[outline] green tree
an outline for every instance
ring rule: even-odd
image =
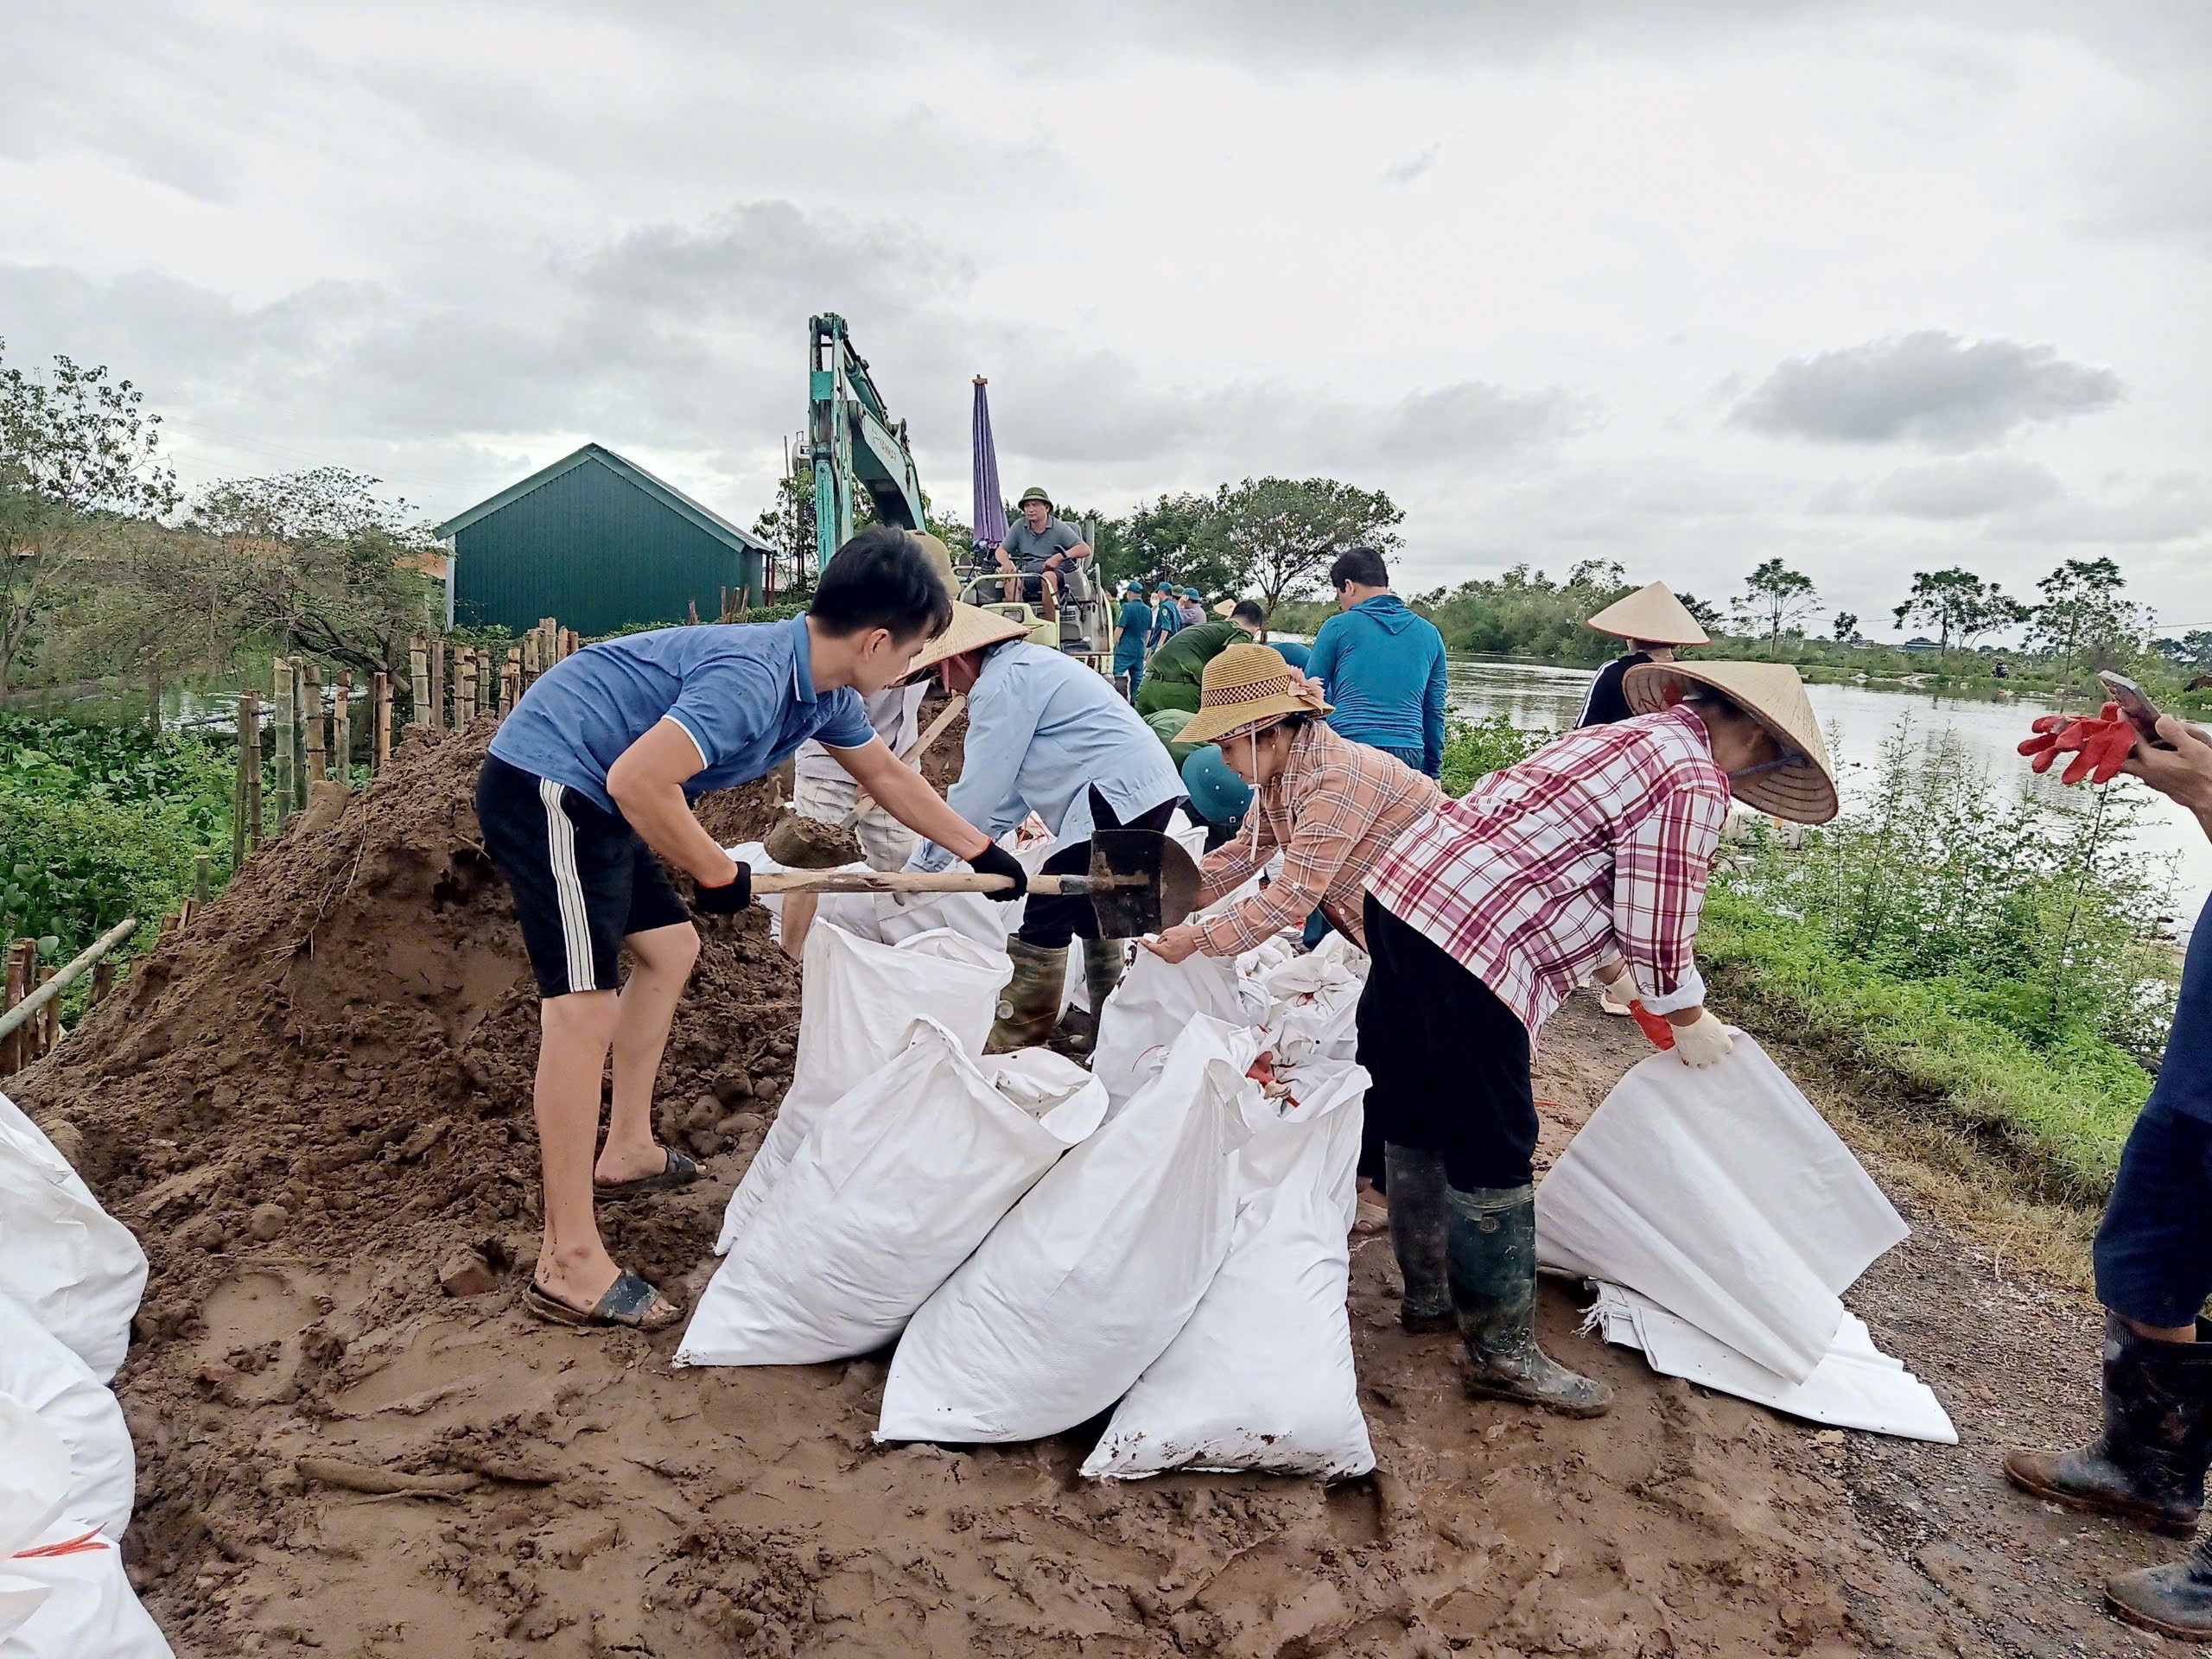
[[[1718,637],[1724,632],[1727,619],[1720,605],[1702,600],[1688,591],[1676,594],[1677,600],[1707,633]]]
[[[105,365],[87,367],[59,354],[45,375],[0,363],[0,553],[9,567],[0,575],[0,693],[3,693],[35,631],[116,539],[118,527],[170,512],[181,499],[173,472],[159,456],[161,416],[143,410],[143,394],[130,380],[115,380]]]
[[[2091,668],[2112,666],[2133,656],[2147,627],[2143,608],[2119,597],[2126,582],[2115,562],[2107,556],[2089,560],[2068,560],[2037,584],[2042,601],[2029,613],[2031,645],[2064,661]]]
[[[1118,524],[1113,546],[1099,550],[1103,575],[1116,585],[1135,580],[1148,586],[1165,582],[1199,587],[1204,592],[1221,591],[1235,586],[1237,577],[1220,533],[1216,496],[1185,493],[1172,496],[1163,493],[1149,505],[1141,505]]]
[[[1858,639],[1859,620],[1856,613],[1847,611],[1839,611],[1831,622],[1832,637],[1838,644],[1848,644]]]
[[[1955,642],[1964,650],[1986,635],[2023,620],[2023,609],[1994,584],[1962,568],[1954,567],[1936,571],[1915,573],[1910,595],[1893,613],[1900,629],[1916,620],[1937,630],[1940,655],[1946,656]]]
[[[2161,638],[2155,641],[2155,649],[2177,666],[2187,670],[2212,670],[2212,630],[2198,629],[2190,631],[2178,639]]]
[[[1401,544],[1395,529],[1404,515],[1388,496],[1323,477],[1296,480],[1271,477],[1245,480],[1233,489],[1224,486],[1216,501],[1219,535],[1237,585],[1257,591],[1263,611],[1270,613],[1284,596],[1315,584],[1338,553],[1357,544],[1387,550]]]
[[[188,528],[219,544],[220,599],[241,631],[275,639],[281,651],[308,651],[368,673],[405,662],[405,638],[435,619],[433,572],[444,552],[404,500],[385,500],[376,493],[379,480],[340,467],[320,467],[290,474],[223,480],[209,487],[193,505]]]
[[[1787,568],[1780,557],[1773,557],[1758,565],[1745,581],[1746,594],[1737,607],[1745,621],[1770,640],[1776,640],[1815,607],[1819,595],[1811,578]]]

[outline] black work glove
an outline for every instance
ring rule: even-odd
[[[994,841],[982,851],[965,861],[979,874],[1009,877],[1014,884],[1010,888],[988,890],[983,896],[995,902],[1007,903],[1024,896],[1028,889],[1028,874],[1019,861]]]
[[[692,910],[700,919],[709,922],[721,921],[741,913],[751,902],[750,867],[743,862],[732,861],[734,879],[721,886],[710,886],[695,881]]]

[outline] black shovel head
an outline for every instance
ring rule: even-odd
[[[1090,896],[1101,938],[1125,938],[1158,933],[1181,922],[1197,907],[1202,880],[1198,867],[1179,843],[1164,834],[1140,829],[1094,830],[1090,841],[1089,874],[1095,879],[1111,879],[1115,885],[1094,890]]]

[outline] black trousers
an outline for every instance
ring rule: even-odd
[[[1537,1132],[1529,1036],[1520,1020],[1473,973],[1370,895],[1364,900],[1363,922],[1372,965],[1358,1005],[1358,1060],[1370,1072],[1361,1173],[1379,1173],[1383,1143],[1442,1154],[1451,1186],[1461,1190],[1517,1187],[1531,1182]]]
[[[1027,900],[1023,920],[1016,936],[1024,943],[1045,950],[1065,949],[1076,938],[1092,938],[1099,937],[1093,907],[1088,897],[1074,895],[1033,895]],[[1178,795],[1132,818],[1127,824],[1122,824],[1095,785],[1088,791],[1094,826],[1100,829],[1126,828],[1164,832],[1181,799]],[[1043,864],[1042,874],[1082,874],[1089,869],[1090,844],[1087,839],[1056,851]]]

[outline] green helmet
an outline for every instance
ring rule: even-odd
[[[1050,496],[1041,487],[1031,486],[1022,493],[1017,503],[1018,506],[1025,506],[1033,501],[1043,503],[1049,510],[1053,504]]]

